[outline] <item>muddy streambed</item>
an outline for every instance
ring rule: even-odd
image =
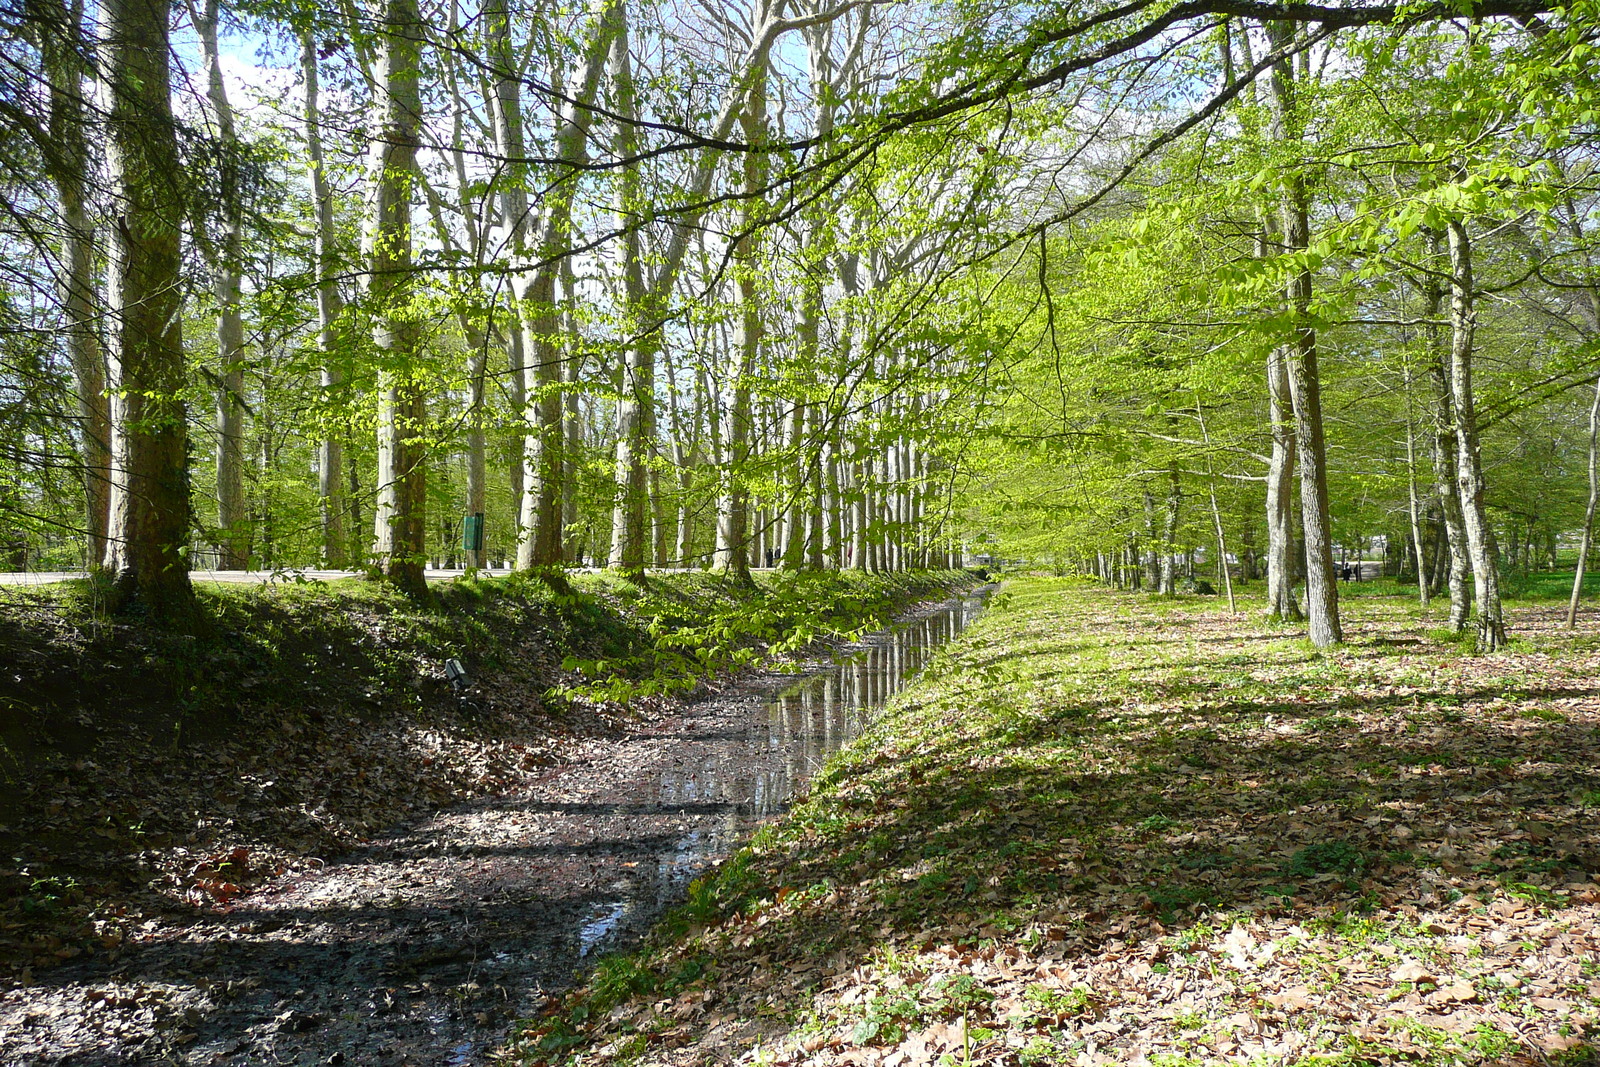
[[[801,675],[765,674],[640,726],[635,733],[585,742],[579,756],[520,793],[462,805],[393,832],[336,864],[285,876],[219,914],[203,915],[112,962],[61,966],[0,997],[0,1063],[30,1067],[59,1064],[468,1065],[482,1062],[516,1019],[533,1014],[550,994],[569,986],[590,955],[635,940],[664,908],[680,900],[689,881],[741,843],[759,822],[782,811],[793,791],[920,667],[930,650],[957,635],[982,606],[977,594],[957,598],[866,640],[843,662]]]

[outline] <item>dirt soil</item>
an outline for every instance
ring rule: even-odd
[[[93,920],[104,934],[90,952],[69,936],[50,936],[27,958],[0,995],[0,1060],[8,1064],[468,1064],[477,1062],[522,1018],[534,1015],[552,993],[568,987],[592,950],[630,941],[706,867],[738,843],[762,812],[724,798],[760,794],[751,777],[773,774],[768,704],[775,691],[794,682],[794,673],[756,672],[685,702],[656,701],[627,717],[615,714],[579,724],[555,720],[548,735],[518,752],[504,740],[476,751],[441,745],[440,758],[489,794],[386,831],[336,862],[235,848],[197,856],[166,894]],[[380,785],[393,793],[414,789],[421,804],[436,803],[422,778]],[[275,784],[221,775],[206,778],[213,788],[272,788]],[[51,907],[52,886],[36,891],[40,911]],[[280,744],[280,738],[242,740],[245,747]],[[338,757],[340,739],[319,738]]]

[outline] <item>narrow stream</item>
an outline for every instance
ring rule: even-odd
[[[479,1064],[518,1018],[534,1013],[550,995],[569,985],[587,957],[634,941],[669,906],[681,900],[689,881],[737,847],[759,822],[782,812],[799,787],[916,673],[931,651],[958,634],[983,606],[981,593],[958,598],[868,639],[841,664],[790,682],[774,675],[694,705],[629,737],[595,742],[586,758],[556,770],[528,791],[446,810],[321,871],[293,876],[246,899],[228,915],[204,917],[172,937],[109,964],[63,967],[43,973],[22,1004],[0,1004],[0,1060],[28,1065],[145,1063],[468,1065]]]
[[[932,651],[956,636],[981,611],[986,592],[951,599],[935,611],[869,637],[856,652],[837,665],[797,680],[767,700],[759,714],[750,715],[722,735],[702,729],[703,742],[690,757],[673,759],[658,770],[655,804],[660,812],[695,813],[695,826],[655,854],[653,872],[630,881],[617,900],[597,903],[579,929],[579,954],[587,955],[633,919],[649,920],[682,898],[686,883],[741,844],[760,822],[785,811],[791,798],[833,754],[860,734],[875,713],[916,674]]]

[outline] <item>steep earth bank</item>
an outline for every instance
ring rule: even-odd
[[[50,967],[90,955],[113,958],[199,911],[232,908],[267,880],[322,865],[387,829],[465,799],[500,795],[550,773],[594,739],[620,735],[640,718],[670,710],[692,686],[716,686],[740,668],[883,622],[898,610],[969,581],[957,572],[900,575],[761,575],[749,586],[702,574],[654,575],[644,590],[607,575],[577,576],[568,595],[524,579],[454,582],[423,607],[367,582],[202,589],[208,624],[197,634],[176,634],[137,620],[108,620],[87,583],[5,593],[0,605],[0,897],[0,980],[25,984]],[[453,657],[466,667],[471,685],[457,693],[445,679],[445,662]]]

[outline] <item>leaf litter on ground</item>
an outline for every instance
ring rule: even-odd
[[[643,951],[602,961],[584,988],[550,1003],[500,1055],[506,1062],[596,1064],[1097,1064],[1308,1063],[1353,1064],[1596,1063],[1600,1031],[1600,632],[1593,617],[1568,636],[1555,609],[1518,608],[1513,651],[1479,658],[1436,639],[1414,605],[1396,599],[1347,601],[1347,644],[1329,651],[1204,598],[1154,599],[1056,579],[1011,583],[987,614],[936,659],[866,735],[825,769],[807,798],[692,893]]]
[[[722,626],[705,640],[699,697],[735,716],[756,697],[729,683],[727,670],[782,641],[792,650],[839,627],[861,627],[922,598],[972,583],[956,575],[768,577],[731,595],[708,575],[669,575],[644,591],[608,576],[590,576],[591,592],[564,605],[523,586],[451,590],[439,610],[419,610],[379,587],[230,591],[216,596],[216,630],[202,642],[84,616],[47,591],[0,604],[0,647],[17,667],[0,686],[0,705],[15,710],[0,741],[0,1061],[32,1063],[89,1055],[143,1061],[256,1063],[333,1044],[346,1062],[403,1062],[441,1033],[493,1041],[521,1006],[515,990],[562,987],[571,980],[564,937],[609,887],[607,865],[639,829],[637,817],[610,841],[567,841],[625,816],[608,814],[625,778],[671,756],[674,734],[690,720],[680,686],[624,704],[548,691],[571,678],[563,658],[651,660],[641,619],[691,633],[695,619],[743,605],[741,627]],[[463,698],[451,693],[442,675],[443,654],[469,646],[475,684]],[[591,826],[564,829],[566,804],[576,798],[597,809]],[[490,798],[535,796],[551,811],[530,818]],[[523,847],[542,860],[515,860]]]

